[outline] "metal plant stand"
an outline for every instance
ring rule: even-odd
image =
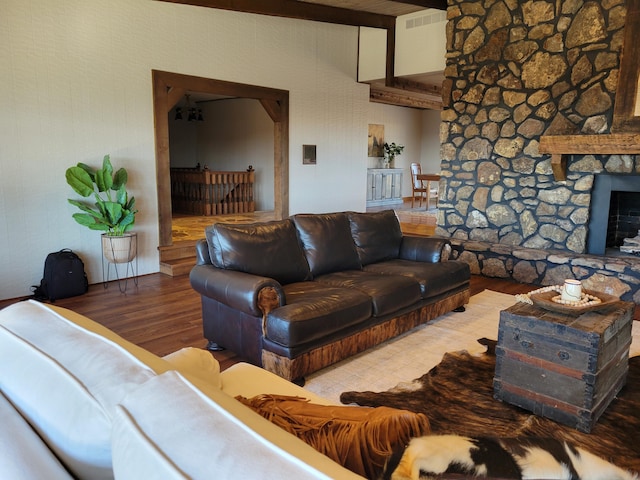
[[[138,267],[137,244],[137,233],[130,233],[126,235],[129,239],[128,245],[124,250],[115,242],[122,240],[118,237],[110,237],[104,233],[102,236],[102,263],[103,285],[105,289],[108,288],[111,272],[113,270],[121,293],[125,293],[127,289],[129,279],[132,279],[137,288],[138,282]]]

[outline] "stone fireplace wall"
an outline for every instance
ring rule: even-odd
[[[505,277],[536,284],[556,284],[567,278],[580,278],[593,287],[605,285],[608,292],[631,298],[638,289],[638,275],[628,270],[637,268],[632,260],[607,268],[610,263],[602,258],[592,261],[585,255],[590,211],[594,175],[600,172],[639,173],[640,165],[635,156],[621,155],[600,156],[590,155],[572,156],[568,163],[566,181],[555,181],[549,156],[538,153],[539,138],[544,134],[597,134],[610,133],[623,37],[626,8],[623,0],[586,1],[448,0],[447,59],[441,129],[441,179],[437,234],[453,238],[461,258],[469,262],[476,273]],[[618,284],[625,275],[630,278]]]

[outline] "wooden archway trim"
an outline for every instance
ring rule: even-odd
[[[613,119],[611,131],[615,133],[629,132],[634,133],[640,132],[640,117],[637,112],[638,94],[640,87],[640,44],[637,38],[640,33],[640,0],[627,0],[626,5],[627,10],[625,19],[624,36],[616,94]]]
[[[289,133],[289,95],[288,91],[168,72],[152,70],[157,183],[158,201],[159,247],[172,245],[170,165],[168,113],[187,91],[223,95],[236,98],[247,98],[259,100],[274,123],[274,217],[279,218],[288,217]]]

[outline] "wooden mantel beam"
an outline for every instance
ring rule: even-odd
[[[539,153],[587,154],[636,154],[640,153],[640,133],[619,133],[619,134],[571,135],[543,135],[540,139]]]
[[[540,137],[539,153],[552,155],[552,167],[555,180],[566,180],[566,154],[594,154],[598,155],[617,154],[640,154],[640,133],[618,133],[618,134],[574,135],[544,135]]]
[[[395,27],[396,16],[384,15],[349,9],[293,0],[166,0],[161,1],[227,10],[266,15],[314,21],[356,26],[363,26],[387,29]]]

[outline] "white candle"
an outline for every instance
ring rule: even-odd
[[[562,288],[561,299],[567,301],[580,301],[582,296],[582,286],[580,280],[570,279],[566,279]]]

